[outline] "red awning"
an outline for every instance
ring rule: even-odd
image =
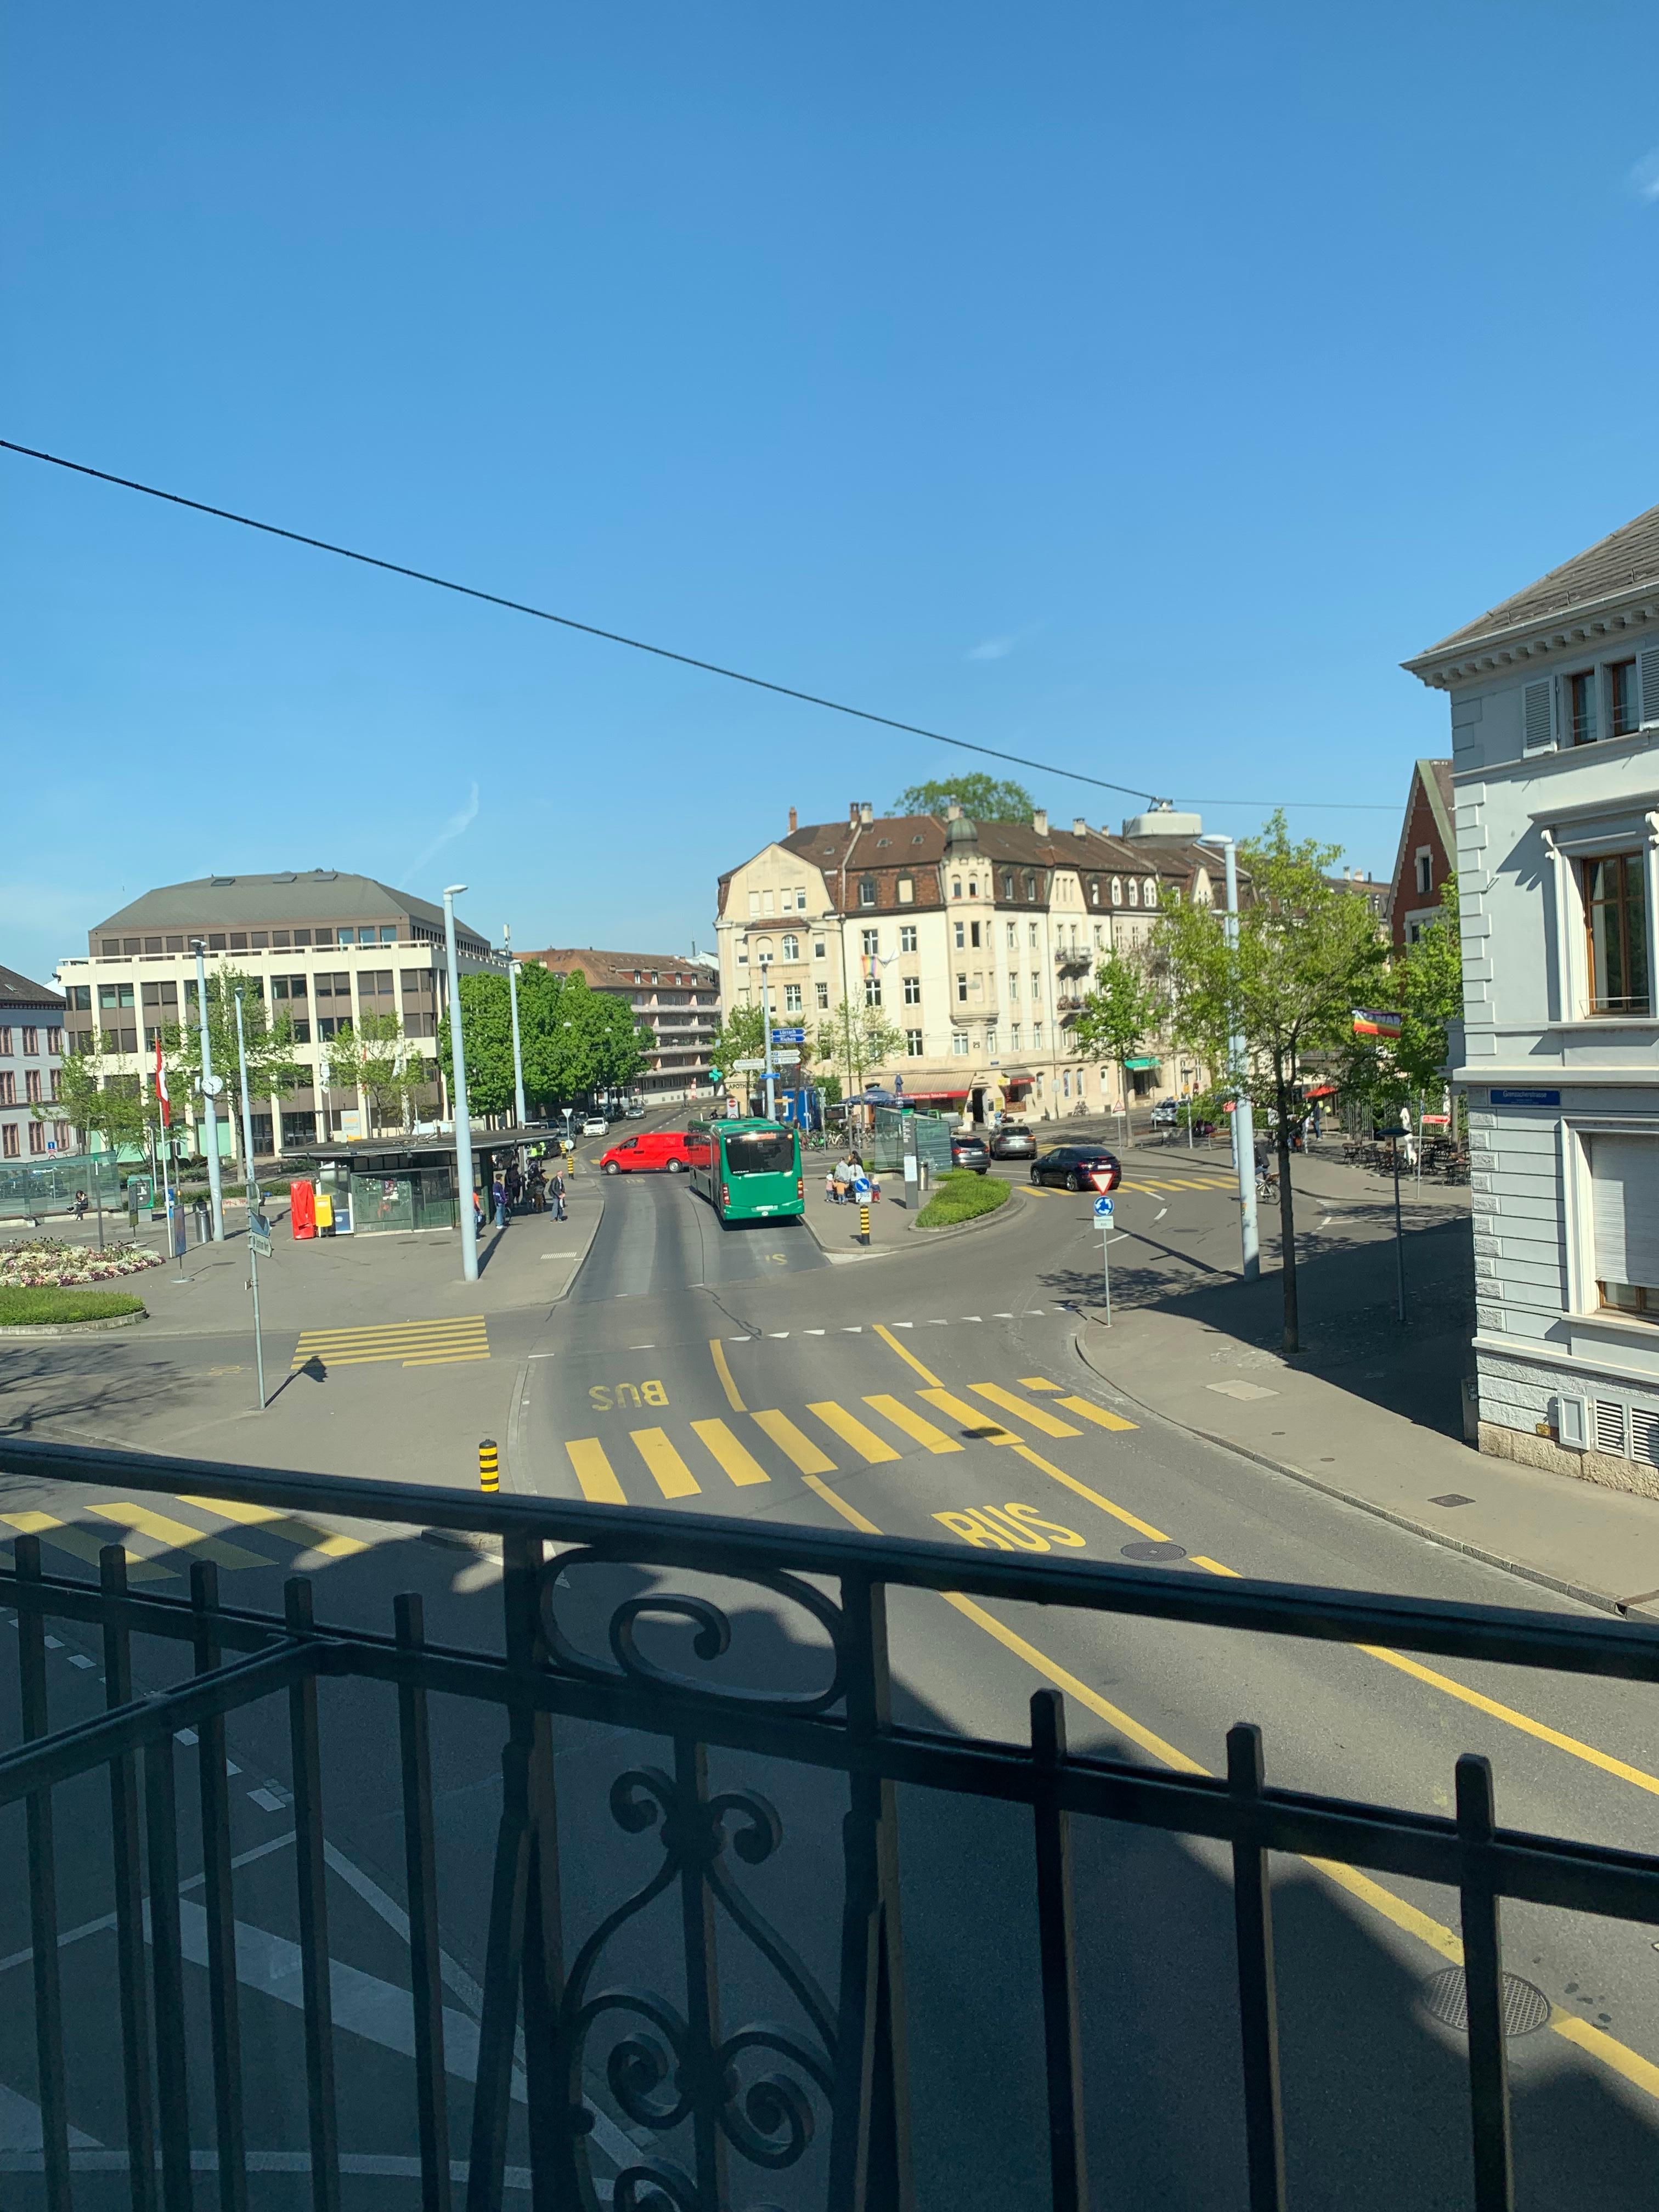
[[[1323,1084],[1308,1088],[1304,1094],[1305,1098],[1310,1100],[1335,1095],[1338,1087],[1333,1084]]]

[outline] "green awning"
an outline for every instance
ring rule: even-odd
[[[1123,1064],[1126,1068],[1132,1071],[1142,1071],[1157,1069],[1161,1064],[1158,1056],[1138,1056],[1126,1059]]]

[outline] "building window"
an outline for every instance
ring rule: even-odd
[[[978,895],[977,879],[969,878],[968,889],[969,896],[976,898]]]
[[[32,1121],[29,1125],[28,1139],[28,1150],[32,1155],[44,1155],[46,1147],[46,1137],[44,1127],[40,1122]]]
[[[996,1056],[1000,1051],[998,1030],[994,1027],[988,1027],[985,1037],[985,1050],[988,1056]]]
[[[751,948],[756,960],[759,964],[769,964],[773,961],[775,949],[772,939],[764,937],[756,939]]]
[[[42,1103],[40,1073],[39,1069],[33,1068],[27,1071],[25,1076],[25,1102],[31,1103]]]
[[[1034,872],[1028,871],[1024,876],[1024,896],[1029,901],[1035,901],[1036,895],[1036,878]]]
[[[1091,906],[1098,908],[1101,903],[1101,884],[1099,878],[1091,878],[1089,884],[1090,900]]]
[[[959,921],[954,924],[954,945],[956,949],[965,949],[966,942],[966,931],[964,923]]]
[[[969,1047],[969,1040],[966,1032],[959,1030],[952,1032],[951,1042],[951,1054],[956,1057],[968,1057]]]
[[[760,912],[759,894],[757,890],[750,890],[748,894],[749,917],[751,921],[759,918]]]
[[[976,921],[970,924],[970,943],[974,948],[980,949],[981,942],[981,924]]]
[[[817,1007],[821,1011],[827,1011],[830,1004],[829,985],[826,981],[820,981],[816,983],[815,991]]]
[[[872,974],[865,980],[864,992],[866,1007],[879,1008],[883,1004],[881,979],[878,974]]]
[[[919,1029],[907,1029],[904,1033],[906,1055],[916,1059],[923,1056],[923,1031]]]
[[[909,1006],[920,1005],[921,999],[921,979],[915,975],[906,975],[903,979],[903,1002]]]
[[[1651,1012],[1643,860],[1636,854],[1623,854],[1583,860],[1581,864],[1591,1012],[1641,1017]]]
[[[1032,971],[1030,977],[1031,988],[1030,994],[1033,1003],[1040,1003],[1042,994],[1042,979],[1041,971]]]
[[[49,1054],[61,1056],[63,1050],[64,1031],[59,1028],[52,1027],[47,1030],[47,1050]]]
[[[815,960],[826,958],[826,940],[821,937],[813,939],[813,957]]]
[[[1039,925],[1035,921],[1029,924],[1029,944],[1034,949],[1039,945]]]
[[[1641,718],[1637,702],[1636,663],[1633,659],[1610,665],[1605,670],[1609,736],[1615,738],[1633,733],[1639,728]]]
[[[1659,1321],[1659,1140],[1645,1136],[1594,1135],[1589,1140],[1596,1285],[1600,1305],[1608,1310]]]
[[[1119,878],[1115,877],[1111,879],[1110,890],[1111,903],[1115,908],[1123,904],[1123,890],[1122,880]]]
[[[0,1105],[12,1106],[16,1104],[15,1075],[14,1070],[0,1070]]]
[[[1595,672],[1588,671],[1571,675],[1565,680],[1571,742],[1575,745],[1595,742],[1597,735]]]
[[[914,903],[915,888],[914,878],[902,876],[897,881],[897,898],[899,903]]]
[[[1432,860],[1431,848],[1419,848],[1414,856],[1416,890],[1419,896],[1427,896],[1431,889]]]
[[[1031,1030],[1031,1039],[1032,1049],[1036,1052],[1041,1052],[1043,1048],[1043,1030],[1042,1023],[1033,1023]]]
[[[802,1012],[802,987],[799,984],[787,984],[784,990],[785,1012],[798,1014]]]
[[[877,929],[866,928],[861,931],[861,950],[864,956],[870,958],[878,955],[879,949],[879,933]]]
[[[89,1012],[91,1005],[90,986],[70,986],[67,993],[67,1003],[71,1010],[80,1012]]]
[[[1127,890],[1128,902],[1132,908],[1139,905],[1139,884],[1137,879],[1132,878],[1128,882]]]
[[[37,1027],[25,1026],[22,1030],[22,1052],[25,1056],[38,1056],[40,1052],[39,1030]],[[131,1004],[130,998],[123,1003]]]
[[[859,886],[859,902],[861,908],[874,908],[877,903],[877,885],[873,878],[866,877],[860,879]]]
[[[963,895],[963,888],[961,879],[953,878],[951,883],[951,896],[953,899],[960,899]]]
[[[1018,943],[1018,926],[1014,923],[1011,922],[1006,925],[1006,944],[1009,950],[1016,949]]]
[[[1010,970],[1007,980],[1007,992],[1011,1001],[1019,997],[1019,975],[1018,971]]]
[[[956,975],[956,994],[957,1003],[966,1005],[968,998],[968,979],[965,972],[958,971]]]
[[[1012,871],[1004,871],[1001,878],[1002,894],[1005,898],[1012,900],[1015,896],[1015,878]]]
[[[787,963],[798,963],[800,957],[799,938],[792,934],[785,934],[781,939],[782,958]]]
[[[1017,1054],[1021,1049],[1022,1041],[1022,1030],[1020,1024],[1013,1022],[1011,1025],[1010,1036],[1010,1043],[1011,1050]]]

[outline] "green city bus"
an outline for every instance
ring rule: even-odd
[[[690,1121],[686,1136],[691,1188],[708,1199],[724,1225],[735,1221],[801,1216],[804,1211],[804,1184],[799,1134],[793,1128],[760,1117]]]

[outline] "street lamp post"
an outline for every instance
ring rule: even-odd
[[[258,1283],[257,1223],[259,1218],[253,1167],[253,1142],[243,1016],[243,994],[239,990],[235,995],[236,1024],[246,1190],[246,1208],[250,1272],[249,1286],[252,1296],[258,1401],[262,1413],[266,1408],[266,1400]]]
[[[520,1130],[526,1125],[526,1108],[523,1074],[519,1016],[516,992],[516,969],[510,945],[510,925],[503,924],[503,943],[508,973],[512,1044],[514,1079],[516,1122]]]
[[[204,939],[194,940],[198,995],[198,1000],[202,1067],[201,1084],[204,1100],[204,1121],[210,1197],[213,1242],[224,1242],[223,1212],[215,1097],[219,1081],[213,1073],[206,987]]]
[[[766,1117],[775,1121],[775,1079],[769,996],[769,961],[762,957],[762,975],[763,1024],[763,1085]]]
[[[1247,1073],[1244,1039],[1237,1025],[1237,1012],[1235,1000],[1229,1035],[1230,1073],[1234,1094],[1233,1131],[1234,1156],[1240,1206],[1242,1267],[1245,1281],[1257,1280],[1260,1274],[1259,1233],[1256,1211],[1253,1115],[1245,1081]],[[1234,838],[1217,833],[1205,836],[1201,842],[1223,847],[1225,872],[1225,940],[1231,951],[1237,951],[1240,938],[1236,843]]]
[[[476,1226],[473,1206],[473,1158],[466,1083],[453,900],[468,888],[466,884],[447,886],[443,892],[448,994],[452,1034],[452,1099],[454,1118],[464,1280],[477,1281],[478,1272]]]

